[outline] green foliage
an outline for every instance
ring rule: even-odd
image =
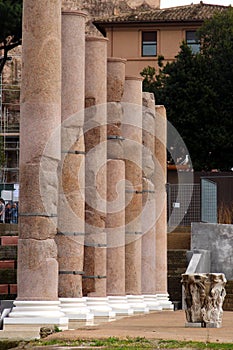
[[[0,59],[0,73],[1,73],[6,62],[8,58],[8,52],[12,49],[21,44],[22,32],[22,8],[23,0],[0,0],[0,49],[4,50],[4,55]]]
[[[62,332],[62,331],[56,324],[54,327],[54,332],[58,333],[56,332]]]
[[[230,8],[222,14],[218,14],[211,19],[205,22],[198,33],[201,43],[201,53],[193,54],[190,48],[183,42],[180,48],[180,51],[174,62],[168,63],[160,70],[157,75],[153,67],[149,67],[143,70],[142,74],[145,78],[143,83],[144,91],[154,92],[157,104],[164,104],[167,110],[168,119],[180,134],[187,146],[195,170],[210,170],[216,168],[222,170],[230,170],[233,165],[233,161],[231,155],[233,152],[233,118],[232,118],[233,106],[233,9]],[[177,154],[183,150],[177,150]]]

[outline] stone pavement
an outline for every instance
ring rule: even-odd
[[[107,323],[101,323],[98,325],[90,327],[84,327],[74,330],[70,330],[58,333],[55,333],[47,337],[47,339],[74,340],[79,338],[82,339],[93,339],[113,337],[125,338],[128,337],[144,337],[148,339],[180,340],[189,341],[213,342],[228,343],[233,343],[233,312],[225,311],[223,315],[223,322],[221,328],[185,328],[185,313],[182,309],[177,311],[159,311],[151,312],[148,314],[126,317]]]

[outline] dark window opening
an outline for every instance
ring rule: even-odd
[[[142,56],[156,56],[157,54],[157,32],[142,32]]]
[[[191,49],[194,54],[198,53],[200,50],[200,43],[198,39],[197,38],[196,31],[186,31],[186,42],[187,44]]]

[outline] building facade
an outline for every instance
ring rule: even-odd
[[[164,58],[164,63],[172,61],[178,53],[182,41],[186,41],[195,53],[199,50],[199,44],[196,38],[196,32],[205,20],[210,19],[216,13],[224,12],[228,7],[224,6],[204,4],[202,1],[198,4],[193,4],[185,6],[173,7],[164,9],[156,8],[145,11],[132,11],[129,13],[95,20],[94,23],[101,33],[109,39],[108,52],[108,57],[123,57],[127,59],[126,68],[126,73],[130,75],[140,75],[140,73],[146,66],[158,67],[158,60],[162,55]]]

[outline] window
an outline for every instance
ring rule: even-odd
[[[186,42],[191,49],[194,54],[199,52],[200,50],[200,43],[197,38],[196,33],[196,31],[186,31]]]
[[[153,32],[142,32],[142,56],[156,56],[157,54],[157,32],[155,31]]]

